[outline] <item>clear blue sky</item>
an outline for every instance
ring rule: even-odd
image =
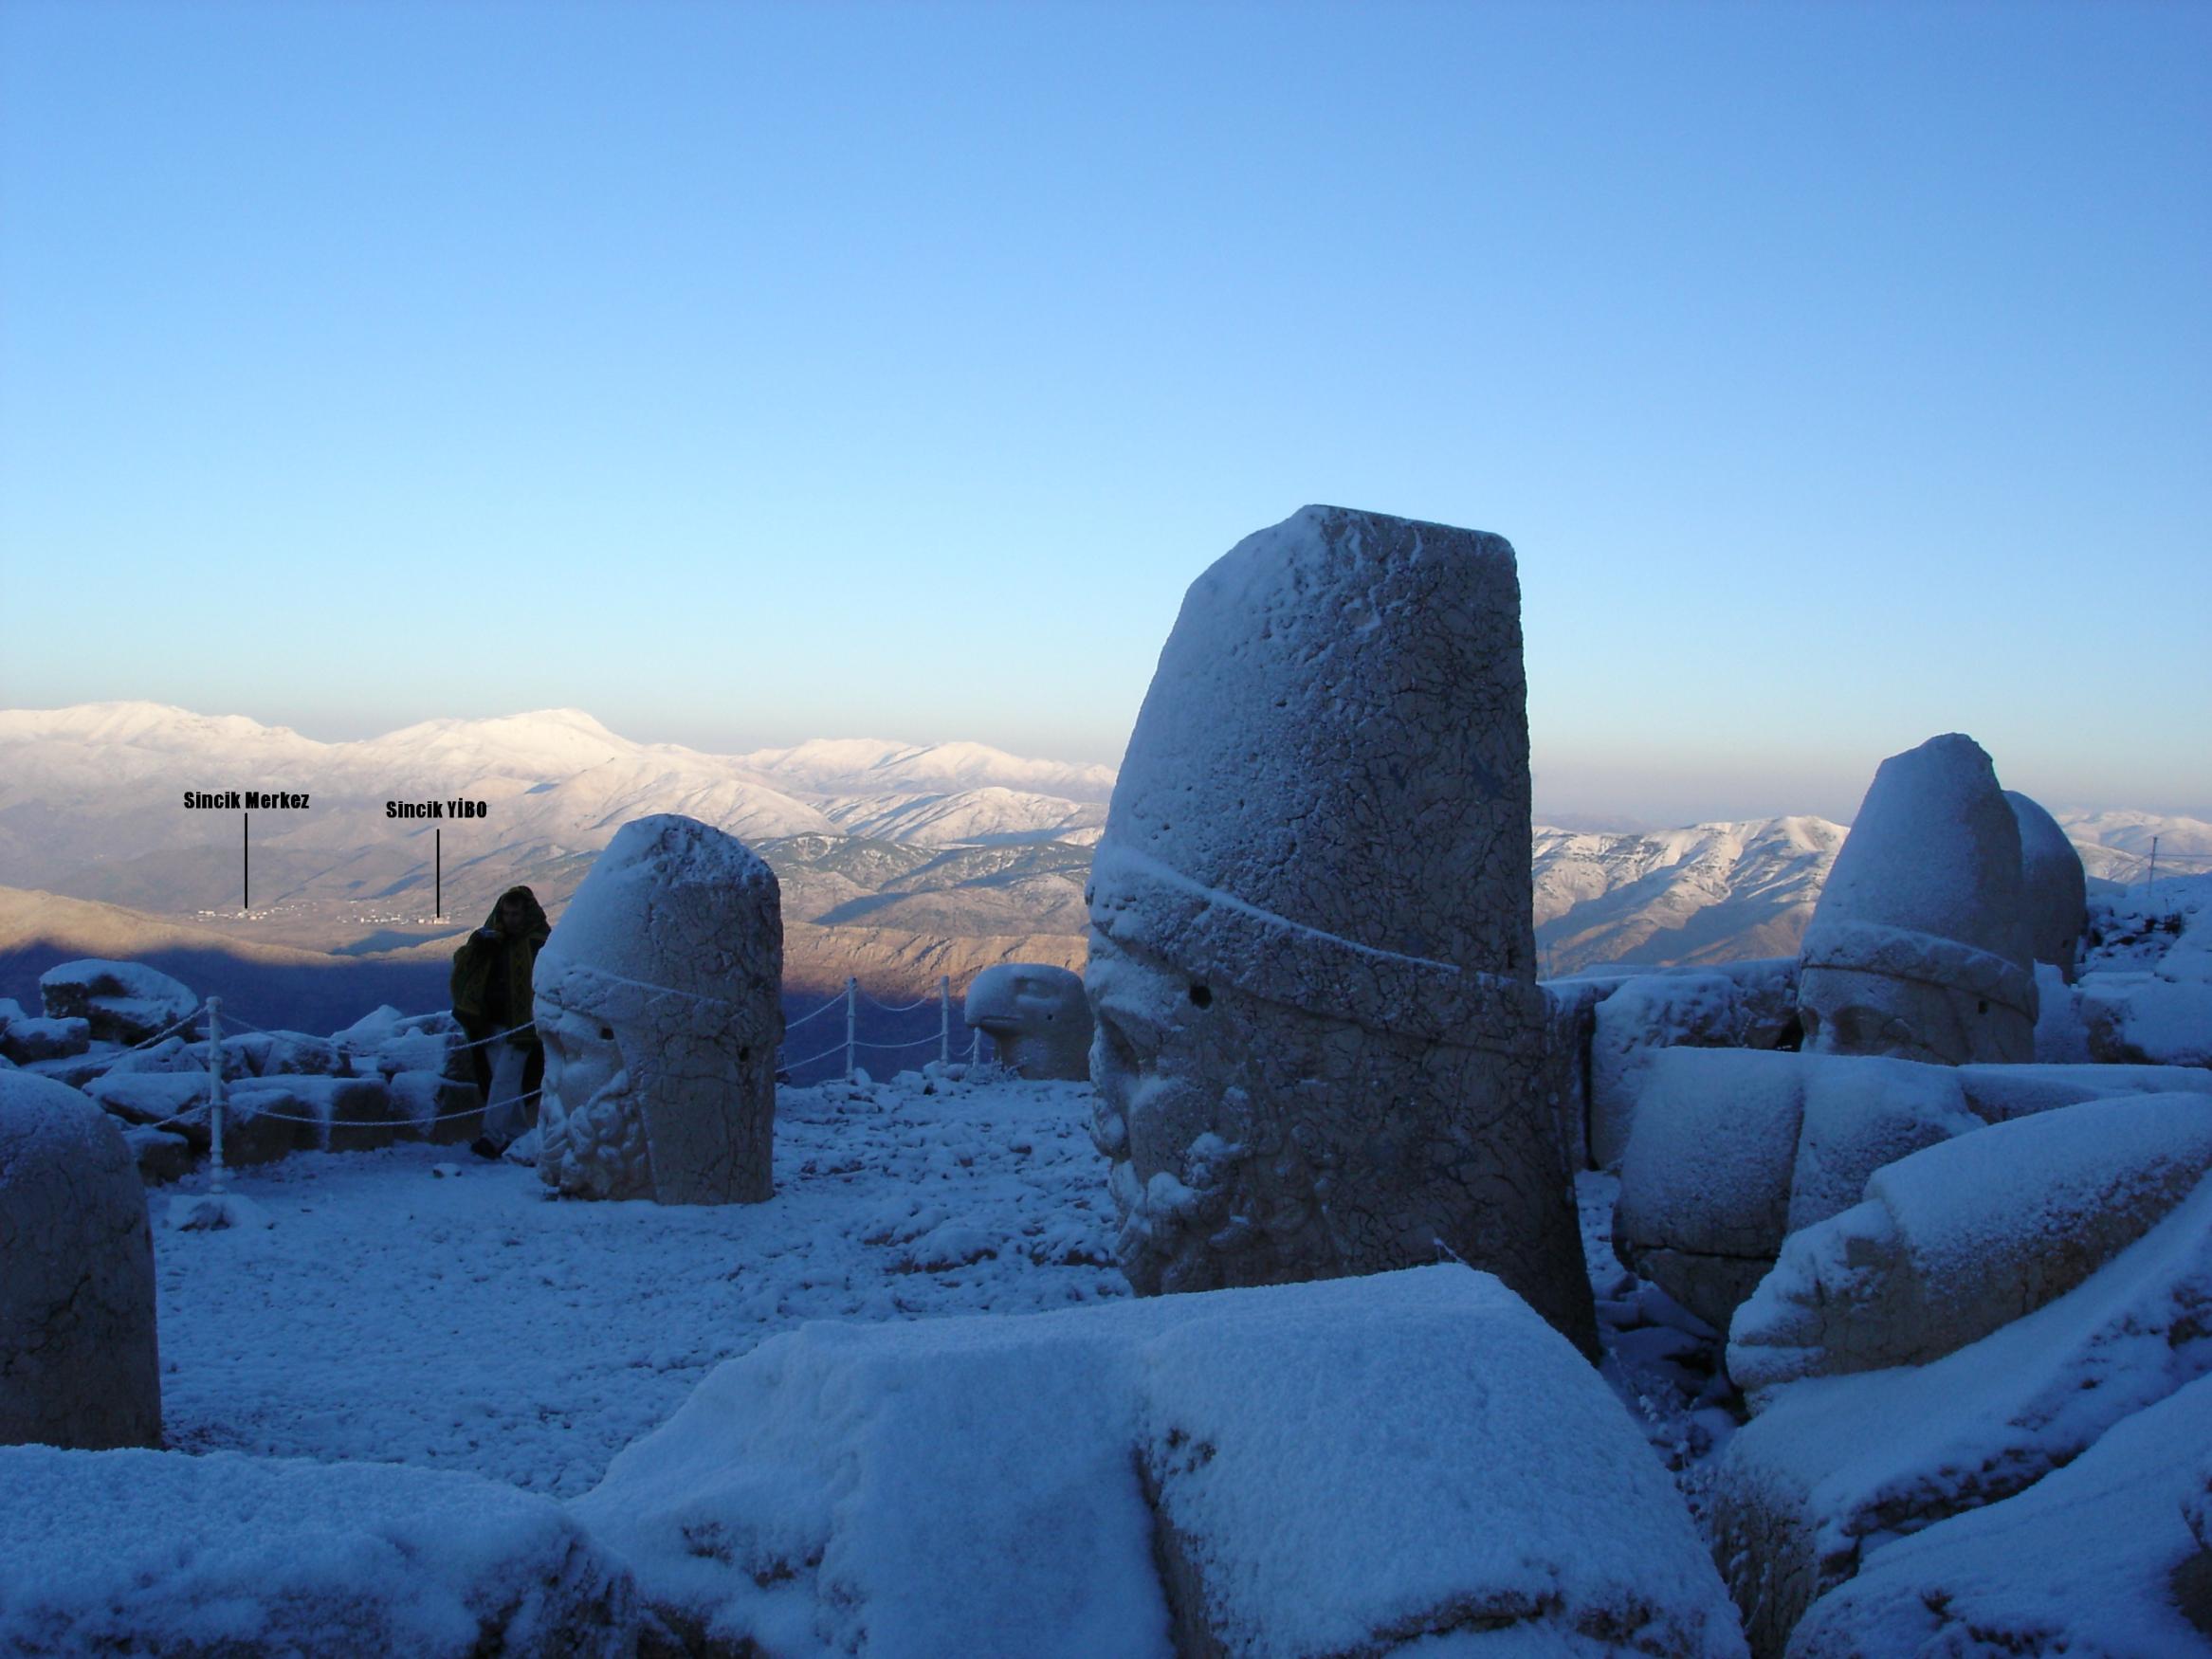
[[[2212,6],[2160,6],[124,5],[13,0],[0,10],[0,544],[9,610],[0,703],[149,698],[347,738],[425,718],[575,704],[631,736],[724,750],[822,734],[976,738],[1055,757],[1116,759],[1186,582],[1242,535],[1319,500],[1496,530],[1520,550],[1540,809],[1652,820],[1797,810],[1847,817],[1879,757],[1951,728],[1981,738],[2007,781],[2053,803],[2212,811]]]

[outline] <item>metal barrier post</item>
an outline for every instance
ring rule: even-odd
[[[845,1078],[849,1083],[852,1079],[855,1068],[855,1031],[857,982],[855,977],[849,975],[846,985],[846,1048]]]
[[[950,1015],[949,975],[940,975],[941,1024],[940,1042],[940,1065],[949,1062],[949,1038]]]

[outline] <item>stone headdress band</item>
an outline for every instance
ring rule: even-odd
[[[1927,933],[1884,924],[1856,921],[1833,921],[1810,928],[1802,943],[1802,970],[1825,969],[1867,974],[1927,985],[1984,999],[2035,1019],[2038,996],[2031,975],[2015,962],[1958,941]]]
[[[1533,982],[1380,949],[1302,924],[1202,884],[1144,854],[1108,842],[1098,848],[1088,894],[1092,926],[1114,942],[1172,962],[1197,981],[1227,985],[1252,996],[1326,1018],[1343,1018],[1368,1030],[1487,1049],[1510,1050],[1526,1047],[1531,1023],[1541,1015],[1541,995]]]

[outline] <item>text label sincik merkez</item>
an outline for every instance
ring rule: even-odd
[[[406,819],[481,818],[486,815],[488,806],[483,800],[455,799],[443,801],[406,802],[387,800],[386,817]]]
[[[230,791],[208,792],[186,791],[182,799],[186,809],[244,810],[308,810],[310,802],[309,793],[250,791]]]

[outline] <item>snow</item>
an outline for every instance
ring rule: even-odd
[[[84,986],[88,995],[102,1003],[117,1000],[146,1004],[149,1012],[161,1009],[163,1024],[192,1012],[199,1004],[196,994],[175,978],[137,962],[86,958],[58,964],[39,975],[41,989],[63,986]]]
[[[0,1650],[22,1656],[100,1651],[390,1653],[462,1659],[477,1653],[547,1651],[613,1655],[635,1650],[634,1597],[622,1568],[555,1503],[465,1475],[370,1465],[337,1466],[149,1451],[70,1452],[37,1445],[0,1448]]]
[[[458,1468],[561,1496],[588,1490],[618,1449],[656,1426],[711,1367],[804,1318],[878,1320],[1055,1307],[1127,1294],[1110,1260],[1104,1161],[1089,1143],[1087,1085],[1003,1083],[922,1094],[838,1086],[779,1091],[776,1198],[763,1205],[698,1209],[557,1201],[527,1168],[468,1161],[458,1179],[432,1176],[450,1152],[423,1144],[345,1155],[304,1153],[231,1176],[231,1185],[271,1214],[270,1231],[156,1236],[166,1420],[174,1446]]]
[[[1815,1604],[1789,1648],[1790,1659],[1838,1659],[1866,1654],[2063,1653],[2148,1659],[2207,1650],[2206,1632],[2185,1620],[2175,1604],[2174,1571],[2199,1556],[2200,1546],[2184,1516],[2205,1504],[2212,1445],[2212,1379],[2205,1378],[2115,1427],[2078,1459],[2017,1498],[1944,1522],[1879,1552],[1859,1577]]]
[[[1205,1620],[1234,1652],[1317,1655],[1369,1650],[1486,1617],[1546,1631],[1561,1647],[1576,1628],[1631,1629],[1671,1652],[1739,1653],[1732,1613],[1678,1502],[1617,1402],[1567,1344],[1490,1276],[1448,1265],[1366,1278],[1159,1299],[1025,1318],[801,1328],[715,1372],[662,1432],[625,1452],[576,1513],[630,1559],[650,1601],[676,1604],[724,1642],[754,1638],[777,1653],[1166,1654],[1172,1650],[1154,1565],[1154,1508],[1202,1579]]]
[[[2168,1066],[2212,1066],[2212,874],[2163,879],[2153,890],[2135,889],[2093,905],[2089,939],[2076,986],[2079,1012],[2092,1051],[2099,1060],[2146,1061]]]

